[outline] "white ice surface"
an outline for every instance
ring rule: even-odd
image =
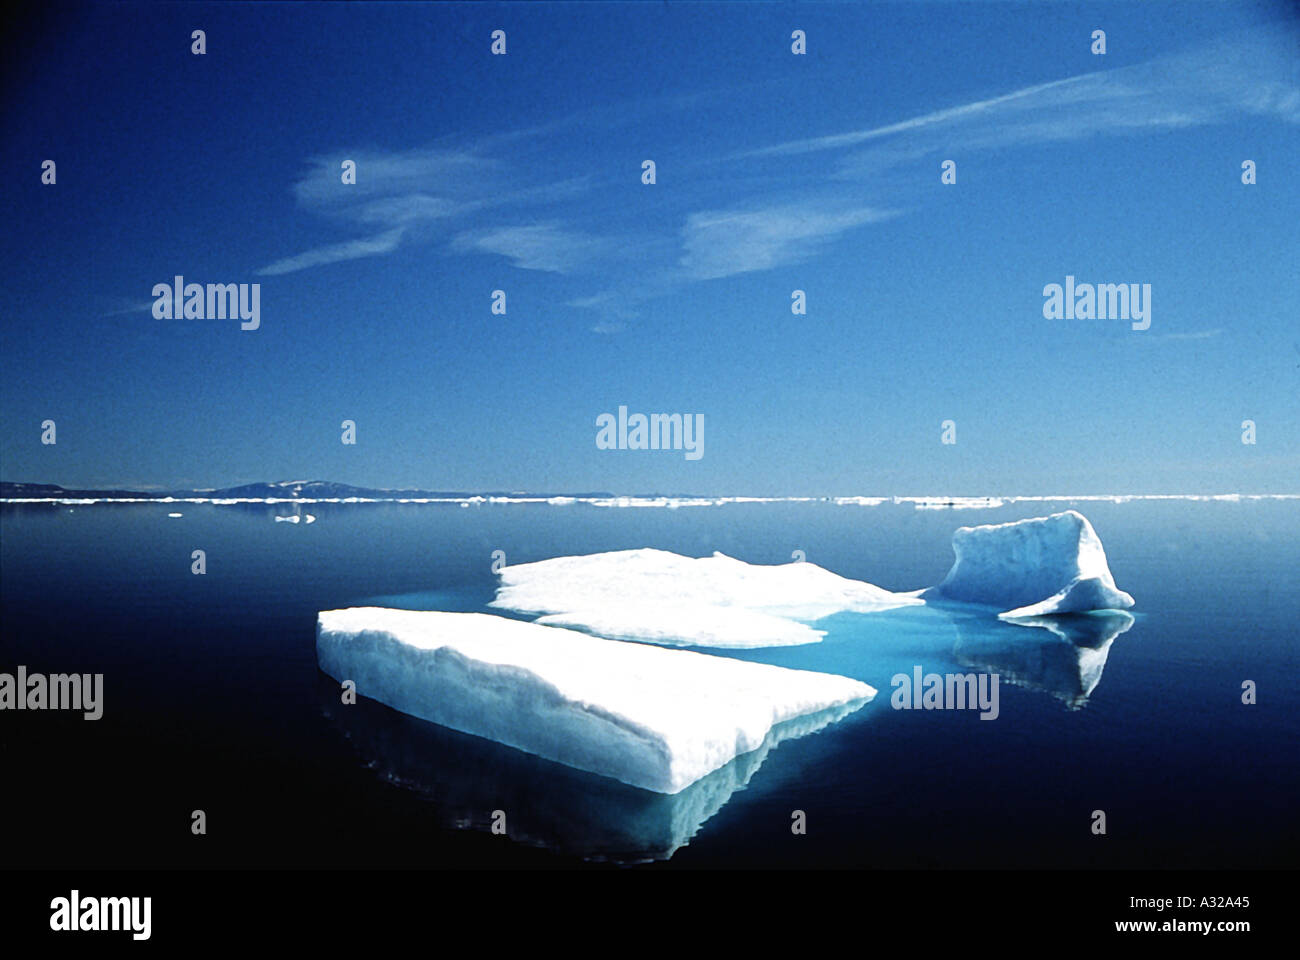
[[[874,688],[850,678],[593,637],[580,632],[484,614],[401,610],[367,607],[320,612],[317,627],[317,655],[321,670],[338,681],[354,680],[358,692],[406,713],[649,790],[672,795],[736,757],[761,747],[775,724],[826,709],[865,703],[875,695]]]
[[[718,553],[706,558],[690,558],[662,550],[642,549],[563,557],[501,568],[501,583],[492,606],[542,616],[539,622],[583,629],[603,636],[670,644],[741,648],[815,643],[825,634],[804,624],[840,611],[873,612],[921,602],[914,597],[894,593],[865,582],[847,579],[806,561],[775,565],[754,565]]]
[[[547,625],[574,628],[604,637],[649,642],[672,646],[692,645],[714,648],[736,648],[797,645],[819,642],[826,633],[797,621],[741,607],[729,607],[698,603],[649,604],[637,600],[604,608],[572,611],[541,616],[536,622]]]
[[[1125,609],[1135,605],[1132,597],[1116,587],[1100,540],[1087,518],[1072,510],[1052,515],[1000,524],[958,528],[952,539],[955,563],[942,583],[918,594],[926,599],[937,598],[1007,607],[1000,617],[1026,617],[1104,609]]]

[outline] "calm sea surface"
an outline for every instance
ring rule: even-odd
[[[650,862],[661,868],[710,866],[1039,867],[1244,867],[1294,865],[1300,850],[1300,655],[1300,502],[1063,502],[973,510],[918,510],[909,505],[753,504],[653,509],[534,505],[48,505],[0,507],[0,671],[104,673],[104,717],[92,723],[61,712],[20,712],[0,716],[2,863],[6,867],[563,865],[593,861]],[[823,643],[724,654],[852,676],[878,688],[874,702],[815,733],[758,749],[673,797],[646,793],[363,702],[342,708],[336,685],[317,671],[313,634],[317,610],[364,604],[479,611],[493,597],[492,551],[503,550],[508,562],[649,546],[701,557],[716,550],[753,563],[788,563],[794,550],[836,573],[901,591],[939,582],[951,564],[954,528],[1045,514],[1073,506],[1089,517],[1103,540],[1117,584],[1137,599],[1132,615],[1075,616],[1033,627],[1000,623],[983,611],[912,608],[868,616],[839,614],[819,622]],[[975,711],[891,709],[891,678],[919,667],[928,672],[998,672],[1000,716],[983,722]],[[490,833],[493,810],[506,811],[509,837]],[[206,812],[208,835],[191,835],[191,811]],[[190,574],[192,550],[206,551],[207,574]],[[792,810],[805,811],[807,834],[791,833]],[[1093,810],[1106,812],[1106,836],[1092,835]],[[295,511],[317,517],[313,524],[274,521]],[[1258,703],[1242,704],[1242,683],[1255,681]]]

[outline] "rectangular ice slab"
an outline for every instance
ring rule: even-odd
[[[760,748],[774,724],[845,704],[858,707],[876,695],[874,688],[849,678],[594,637],[574,631],[490,615],[364,607],[320,612],[317,627],[317,655],[321,670],[338,681],[354,680],[357,692],[408,714],[648,790],[672,795],[741,754]]]

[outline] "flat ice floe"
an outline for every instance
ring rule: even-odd
[[[799,717],[839,707],[857,708],[875,696],[874,688],[850,678],[594,637],[580,632],[492,615],[363,607],[320,612],[317,627],[317,655],[321,670],[338,681],[355,681],[357,692],[408,714],[651,791],[672,795],[737,757],[762,747],[775,726]]]
[[[778,646],[818,642],[825,634],[799,621],[811,621],[838,612],[874,612],[922,602],[915,597],[894,593],[866,582],[844,578],[806,561],[775,565],[755,565],[717,553],[705,558],[692,558],[657,549],[640,549],[581,556],[563,557],[501,568],[501,584],[492,606],[540,616],[539,623],[577,628],[608,637],[672,644],[730,648]]]

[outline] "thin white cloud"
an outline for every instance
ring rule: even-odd
[[[293,186],[294,195],[305,208],[338,209],[384,197],[432,195],[448,199],[476,193],[482,188],[495,184],[504,167],[501,161],[482,156],[471,150],[429,148],[394,152],[368,151],[337,152],[313,159],[308,172]],[[356,164],[354,184],[342,184],[342,162],[350,160]]]
[[[498,208],[560,202],[575,197],[589,187],[588,177],[574,177],[563,181],[519,188],[510,164],[471,149],[429,148],[396,152],[364,151],[338,152],[314,159],[292,190],[300,207],[308,212],[371,233],[362,237],[324,245],[278,260],[257,272],[262,275],[274,275],[388,253],[405,243],[429,242],[447,236],[456,219]],[[512,235],[509,228],[501,228],[499,242],[520,250],[520,263],[535,269],[567,269],[577,258],[576,240],[571,239],[566,249],[563,236],[553,258],[549,258],[543,248],[544,237],[532,238],[538,249],[528,251],[529,235]],[[355,162],[355,183],[342,183],[343,162]]]
[[[461,252],[475,251],[496,254],[509,258],[515,266],[525,269],[561,273],[571,273],[590,265],[604,256],[610,245],[606,240],[579,232],[566,230],[553,223],[546,223],[522,226],[511,226],[463,233],[453,240],[453,248]]]
[[[521,269],[567,274],[636,260],[636,274],[609,272],[603,292],[571,300],[569,306],[603,313],[609,331],[634,314],[636,305],[683,284],[774,268],[806,260],[859,226],[895,217],[906,193],[913,165],[937,154],[959,157],[971,151],[1174,130],[1255,115],[1300,124],[1300,87],[1294,54],[1276,37],[1258,31],[1239,34],[1188,52],[1132,66],[1052,80],[881,125],[781,143],[716,160],[729,163],[726,191],[714,209],[691,212],[690,194],[680,194],[684,219],[656,233],[638,224],[621,236],[597,236],[572,226],[573,199],[593,189],[589,176],[531,186],[529,172],[546,166],[549,137],[581,124],[570,118],[514,134],[495,135],[469,145],[394,151],[367,150],[316,157],[293,189],[300,208],[360,235],[277,260],[259,272],[272,275],[388,253],[405,244],[422,244],[457,253],[486,253],[502,256]],[[627,103],[585,114],[586,122],[628,123]],[[794,165],[804,189],[819,191],[812,203],[777,185],[788,182]],[[607,216],[625,182],[611,175],[604,211]],[[342,161],[357,162],[356,185],[341,184]],[[894,171],[908,182],[889,193],[881,171]],[[882,203],[846,181],[869,182]],[[678,109],[683,105],[671,100],[653,105],[655,110]],[[602,212],[591,200],[585,197],[584,216]]]
[[[1214,338],[1224,333],[1223,327],[1207,330],[1158,334],[1150,339],[1155,340],[1182,341],[1189,341],[1202,340]]]
[[[1027,144],[1078,140],[1090,136],[1179,129],[1225,122],[1246,112],[1300,125],[1300,91],[1294,57],[1280,37],[1263,31],[1248,30],[1179,54],[1162,57],[1133,66],[1082,74],[931,112],[889,124],[785,142],[740,154],[752,158],[791,156],[838,150],[842,156],[840,174],[865,175],[942,150],[994,149]]]
[[[735,210],[704,211],[690,215],[682,231],[683,253],[679,262],[687,277],[699,280],[717,278],[795,263],[815,254],[822,246],[855,227],[888,219],[897,215],[898,211],[865,207],[837,209],[823,203],[786,203],[781,205]]]
[[[1041,94],[1062,92],[1087,80],[1089,76],[1080,76],[1029,87],[998,97],[933,112],[895,123],[862,130],[791,141],[747,152],[747,156],[793,155],[855,146],[868,141],[902,133],[907,133],[992,113],[999,108],[1027,100],[1032,101]]]
[[[131,301],[124,298],[117,298],[120,303],[119,307],[100,314],[101,317],[118,316],[151,311],[155,302],[151,300],[143,300]]]
[[[443,197],[436,197],[420,193],[383,197],[362,204],[350,211],[350,215],[360,223],[402,226],[423,221],[433,221],[448,217],[460,212],[463,206]]]
[[[393,251],[400,243],[404,232],[400,227],[368,238],[349,241],[313,249],[300,254],[279,260],[257,271],[257,275],[282,275],[310,267],[381,255]]]

